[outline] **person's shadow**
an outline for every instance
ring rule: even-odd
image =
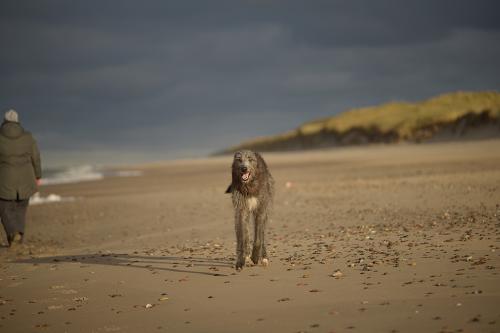
[[[221,258],[188,257],[172,256],[155,256],[132,254],[115,254],[117,253],[103,254],[97,254],[67,255],[21,259],[14,261],[18,263],[47,264],[52,264],[60,262],[75,262],[83,264],[119,266],[133,268],[147,269],[151,271],[164,271],[215,276],[228,276],[228,274],[221,273],[219,269],[229,268],[233,268],[232,260]]]

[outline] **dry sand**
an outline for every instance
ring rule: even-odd
[[[377,146],[300,153],[264,154],[277,183],[275,206],[268,232],[270,267],[248,267],[238,274],[234,270],[234,231],[230,198],[223,193],[229,182],[231,157],[164,163],[141,167],[143,177],[105,179],[101,181],[42,187],[42,193],[77,197],[76,201],[29,207],[27,243],[15,249],[0,248],[0,332],[405,332],[500,332],[499,240],[500,212],[500,140],[475,142],[417,145]]]

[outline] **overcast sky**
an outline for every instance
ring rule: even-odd
[[[256,136],[274,134],[297,127],[302,122],[335,114],[349,108],[376,104],[393,100],[414,101],[457,90],[500,90],[500,6],[498,1],[419,0],[411,1],[200,1],[16,1],[1,0],[0,8],[0,109],[15,108],[19,113],[23,124],[38,140],[46,165],[91,163],[108,164],[200,156]]]

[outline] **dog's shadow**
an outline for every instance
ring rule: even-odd
[[[158,256],[117,253],[103,254],[99,253],[97,254],[65,255],[58,256],[40,257],[25,259],[21,259],[14,261],[18,263],[45,264],[54,264],[62,262],[73,263],[79,263],[83,265],[102,265],[119,266],[137,269],[139,268],[154,271],[165,271],[190,274],[195,274],[213,276],[227,276],[229,275],[219,272],[223,269],[227,271],[227,268],[233,268],[232,260],[223,258],[184,257],[176,256]]]

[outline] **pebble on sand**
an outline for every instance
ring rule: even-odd
[[[338,278],[343,277],[343,273],[339,270],[338,270],[334,272],[331,276],[335,278]]]

